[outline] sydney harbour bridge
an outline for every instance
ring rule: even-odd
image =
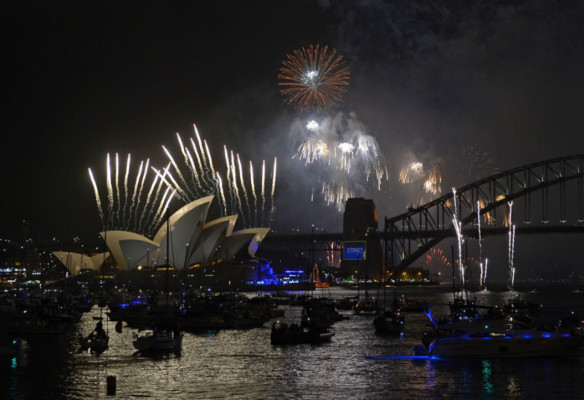
[[[442,240],[459,235],[472,237],[507,234],[511,225],[518,234],[551,233],[584,233],[584,154],[578,154],[533,163],[498,173],[456,189],[426,204],[408,209],[405,213],[385,219],[382,226],[367,233],[362,239],[380,241],[383,249],[383,261],[387,270],[397,275]],[[308,234],[268,235],[260,247],[258,254],[291,253],[301,254],[329,252],[338,252],[338,257],[342,253],[344,241],[348,240],[346,226],[343,233],[320,233],[314,231]]]

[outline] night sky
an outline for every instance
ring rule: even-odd
[[[279,157],[273,228],[283,233],[294,227],[309,230],[312,224],[340,233],[343,215],[320,199],[310,202],[311,185],[306,184],[307,168],[291,155],[296,151],[292,127],[311,118],[351,113],[382,148],[390,175],[378,192],[374,184],[359,186],[357,195],[375,200],[380,218],[402,213],[412,193],[398,183],[399,170],[413,158],[440,164],[446,187],[470,183],[480,176],[534,162],[584,151],[583,45],[581,23],[584,19],[584,4],[580,1],[328,1],[282,0],[274,1],[51,1],[4,2],[0,7],[2,64],[1,237],[20,240],[22,219],[28,220],[32,237],[42,241],[55,236],[66,242],[76,236],[93,241],[102,226],[87,168],[93,169],[100,186],[105,182],[105,154],[132,155],[133,160],[149,159],[160,167],[168,162],[160,146],[176,149],[176,133],[191,137],[194,123],[220,161],[224,144],[255,163]],[[325,112],[303,112],[285,103],[277,85],[281,61],[294,50],[318,43],[336,48],[350,66],[351,82],[341,102]],[[458,165],[463,149],[480,153],[481,161],[471,167]]]

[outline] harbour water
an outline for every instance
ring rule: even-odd
[[[537,399],[582,398],[584,394],[584,347],[570,357],[522,359],[456,360],[420,359],[410,358],[414,346],[419,344],[428,319],[423,313],[407,313],[405,333],[400,336],[385,336],[374,333],[371,316],[355,315],[351,311],[342,312],[351,318],[335,323],[331,329],[336,333],[329,344],[273,346],[269,342],[272,320],[260,328],[245,330],[227,330],[197,334],[184,333],[182,356],[154,359],[136,354],[132,345],[133,330],[124,326],[121,333],[115,332],[112,321],[105,324],[110,336],[109,349],[100,356],[78,353],[78,335],[90,333],[100,310],[96,306],[64,335],[33,338],[24,341],[19,354],[13,358],[0,358],[0,399],[268,399],[277,398],[314,399],[444,399],[448,398],[481,399]],[[519,294],[526,300],[543,304],[543,311],[538,317],[538,323],[551,323],[571,311],[584,316],[584,293],[571,287],[551,286]],[[452,295],[449,286],[429,287],[404,287],[397,290],[411,301],[429,301],[436,315],[447,314]],[[483,291],[471,294],[480,305],[503,305],[518,292]],[[358,294],[354,289],[332,288],[325,291],[317,289],[313,295],[341,298]],[[286,311],[282,320],[299,321],[300,307],[280,306]],[[115,377],[115,395],[108,395],[108,376]],[[394,295],[393,289],[386,292],[389,305]]]

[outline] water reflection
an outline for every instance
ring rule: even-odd
[[[490,399],[493,394],[494,390],[493,385],[491,381],[492,369],[492,361],[488,360],[484,360],[480,363],[482,363],[482,398]]]
[[[111,375],[117,378],[116,398],[170,398],[174,399],[215,398],[255,399],[262,398],[390,398],[409,399],[472,398],[493,399],[515,397],[543,397],[548,394],[576,399],[584,390],[584,365],[581,352],[571,359],[509,360],[447,360],[411,358],[413,346],[419,344],[428,319],[422,314],[407,314],[406,329],[403,336],[387,336],[375,334],[371,317],[349,315],[350,319],[338,322],[333,327],[336,333],[331,342],[322,345],[274,346],[270,344],[270,323],[261,328],[184,334],[182,357],[172,356],[158,360],[136,354],[132,344],[132,330],[125,326],[119,334],[109,324],[110,348],[99,357],[85,353],[79,354],[77,336],[94,328],[97,309],[84,316],[83,321],[61,338],[36,340],[24,344],[16,359],[6,359],[0,372],[11,381],[0,389],[0,398],[37,399],[63,398],[70,399],[106,398],[106,378]],[[409,288],[410,298],[429,300],[437,314],[444,311],[452,295],[421,288]],[[484,304],[486,298],[500,304],[505,302],[505,294],[479,292],[477,302]],[[286,319],[298,320],[300,309],[286,307]],[[340,292],[337,297],[342,298],[353,293]]]

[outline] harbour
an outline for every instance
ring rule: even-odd
[[[9,378],[2,388],[2,398],[12,399],[165,398],[173,399],[214,398],[258,399],[263,398],[380,398],[421,399],[444,398],[538,398],[544,393],[553,397],[577,397],[583,390],[584,352],[581,347],[569,357],[548,357],[528,359],[433,359],[413,357],[412,347],[419,345],[429,322],[427,316],[419,312],[406,312],[406,327],[402,335],[383,335],[375,333],[372,316],[355,314],[351,311],[339,311],[348,318],[334,323],[331,329],[335,334],[328,343],[277,346],[270,344],[270,326],[277,320],[292,322],[300,318],[302,307],[281,305],[285,316],[274,318],[257,328],[213,330],[199,333],[184,333],[181,356],[171,355],[155,358],[138,354],[132,346],[132,337],[136,330],[124,325],[120,333],[115,332],[113,321],[105,321],[104,325],[110,336],[109,348],[99,356],[78,352],[77,334],[92,331],[100,311],[97,305],[63,335],[39,336],[25,340],[17,357],[2,359],[2,376]],[[571,311],[581,316],[584,311],[584,294],[571,285],[540,286],[521,294],[526,300],[543,303],[542,312],[537,318],[542,323],[552,323],[558,316]],[[432,304],[435,315],[446,314],[453,295],[449,286],[443,285],[439,287],[402,287],[399,292],[412,301],[421,300]],[[471,294],[479,304],[502,305],[519,292],[501,291],[480,291]],[[356,290],[334,287],[325,290],[316,289],[311,295],[340,299],[354,295]],[[108,394],[108,377],[115,377],[115,394]],[[391,299],[394,291],[385,294]]]

